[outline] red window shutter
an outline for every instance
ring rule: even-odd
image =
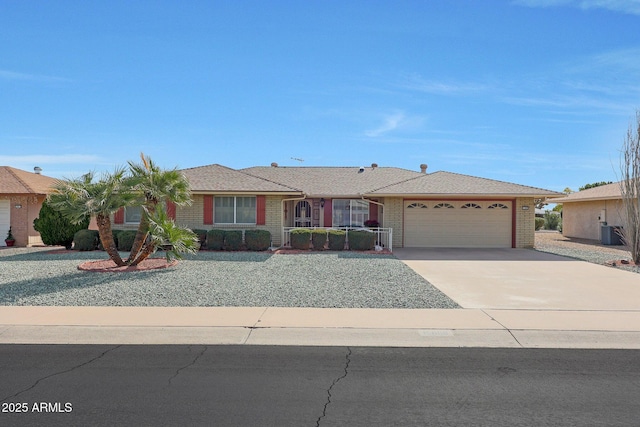
[[[256,196],[256,207],[257,211],[256,216],[256,224],[259,225],[265,225],[266,223],[266,197],[263,195],[258,195],[260,196]]]
[[[123,207],[119,209],[119,210],[115,212],[114,217],[114,223],[117,224],[124,224],[124,218],[125,216],[124,207]]]
[[[176,217],[176,204],[170,201],[167,201],[166,205],[166,209],[168,217],[175,221]]]
[[[332,201],[331,199],[327,199],[326,201],[325,199],[324,210],[324,227],[332,227]]]
[[[213,196],[211,195],[205,195],[204,198],[203,220],[203,224],[208,225],[213,225]]]
[[[373,220],[378,221],[378,205],[374,203],[369,203],[369,220]]]

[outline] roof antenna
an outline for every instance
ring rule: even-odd
[[[297,161],[301,163],[304,162],[304,159],[293,157],[291,157],[291,159]]]

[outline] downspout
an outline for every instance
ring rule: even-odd
[[[284,206],[285,202],[292,201],[299,201],[304,200],[308,197],[305,193],[303,197],[284,199],[281,202],[281,215],[282,213],[281,220],[281,246],[284,246],[284,240],[285,236],[284,235]]]

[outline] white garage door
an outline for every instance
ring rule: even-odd
[[[5,199],[5,200],[0,199],[0,246],[6,246],[4,239],[6,238],[10,225],[10,201]]]
[[[404,212],[404,247],[470,247],[487,248],[512,247],[512,202],[508,201],[405,201]]]

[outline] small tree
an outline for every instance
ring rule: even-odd
[[[42,205],[38,218],[34,219],[33,223],[34,229],[40,233],[43,242],[47,245],[62,245],[67,249],[71,249],[75,233],[80,230],[87,229],[91,218],[87,214],[80,222],[76,224],[72,222],[61,213],[53,209],[46,199]]]
[[[561,220],[560,215],[554,212],[546,211],[544,215],[544,225],[545,229],[550,230],[557,230],[560,224]]]
[[[636,119],[635,123],[630,124],[625,137],[622,149],[621,160],[621,175],[620,188],[623,202],[626,225],[621,231],[621,235],[623,242],[627,247],[631,255],[633,260],[636,264],[640,263],[640,178],[640,109],[636,113]]]

